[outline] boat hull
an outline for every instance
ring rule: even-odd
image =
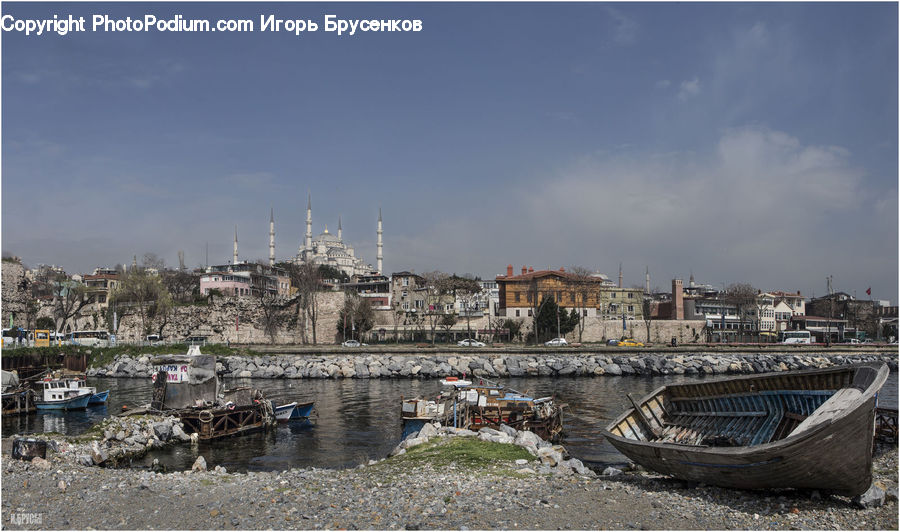
[[[634,409],[629,409],[602,433],[614,447],[627,457],[646,468],[681,479],[730,488],[748,489],[795,488],[816,489],[838,494],[852,496],[865,492],[871,484],[872,455],[876,399],[875,394],[887,378],[888,368],[882,365],[858,399],[837,414],[804,430],[774,441],[757,445],[726,447],[657,442],[647,433],[642,433],[649,441],[622,436],[616,427],[632,423],[637,433],[642,431],[636,425],[644,423]],[[653,402],[666,392],[663,386],[638,402],[645,418],[654,418]],[[794,372],[798,378],[808,375],[818,378],[828,372],[817,370],[810,372]],[[708,383],[713,386],[727,379]]]
[[[293,412],[296,408],[296,403],[290,403],[290,404],[278,406],[274,408],[275,419],[280,422],[287,422],[291,417]]]
[[[92,394],[89,400],[88,405],[97,405],[104,404],[108,401],[109,390],[101,392]]]
[[[289,419],[306,419],[310,417],[315,403],[313,402],[309,402],[307,403],[297,404],[294,409]]]
[[[87,406],[92,394],[86,393],[75,397],[63,400],[55,401],[35,401],[35,407],[39,410],[74,410],[85,409]]]

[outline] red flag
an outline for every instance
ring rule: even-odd
[[[866,294],[870,296],[871,296],[871,287],[869,287],[868,289],[867,287]]]

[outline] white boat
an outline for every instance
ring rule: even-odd
[[[78,389],[73,389],[68,387],[68,383],[63,380],[53,379],[46,379],[41,382],[43,389],[43,393],[35,402],[36,408],[40,410],[64,410],[85,409],[88,403],[93,394],[87,390],[83,392]]]
[[[293,402],[285,405],[277,406],[274,409],[275,417],[277,421],[285,422],[289,420],[298,402]]]

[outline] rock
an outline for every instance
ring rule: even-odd
[[[885,497],[885,501],[888,502],[894,501],[894,502],[898,501],[898,487],[894,487],[887,490]]]
[[[40,470],[46,471],[51,469],[51,465],[49,461],[45,459],[38,457],[34,457],[31,462],[32,466]]]
[[[124,441],[126,437],[126,434],[124,430],[121,430],[116,433],[114,440],[115,439],[120,441]]]
[[[91,457],[94,463],[98,465],[103,463],[108,459],[108,455],[105,449],[101,448],[97,441],[93,441],[91,444]]]
[[[603,476],[614,477],[623,474],[623,471],[619,469],[612,467],[608,467],[603,470],[602,474]]]
[[[409,438],[400,443],[400,447],[403,449],[407,449],[411,447],[425,443],[428,441],[426,438],[418,437]]]
[[[515,429],[507,425],[503,424],[500,425],[500,430],[514,439],[517,437],[518,431]]]
[[[198,457],[193,464],[191,470],[193,472],[203,472],[207,471],[207,465],[206,461],[203,456],[198,456]]]
[[[500,431],[487,427],[483,427],[477,432],[484,434],[492,435],[494,436],[504,434]]]
[[[551,447],[547,447],[538,449],[538,457],[542,463],[548,466],[553,467],[557,466],[562,460],[562,453],[559,452]]]
[[[213,470],[216,474],[226,474],[227,472],[226,468],[220,465],[216,465]]]
[[[429,438],[437,435],[438,432],[436,427],[430,423],[426,423],[418,433],[418,437],[423,438]]]
[[[60,479],[57,485],[57,486],[60,491],[65,492],[67,487],[65,481]]]
[[[528,460],[522,459],[518,459],[514,461],[516,465],[526,465],[528,462]]]
[[[76,462],[81,465],[86,466],[93,466],[94,464],[92,457],[88,454],[78,454],[76,458]]]
[[[517,431],[514,442],[516,445],[524,447],[528,446],[529,444],[537,448],[543,440],[538,436],[534,433],[529,431]]]
[[[885,491],[881,488],[874,484],[873,483],[866,492],[853,498],[851,502],[861,509],[875,508],[884,505],[886,497]]]
[[[622,368],[617,364],[609,364],[603,367],[604,373],[616,376],[621,376],[623,372]]]
[[[184,432],[180,424],[176,424],[172,426],[172,436],[176,439],[183,442],[190,441],[191,437]]]
[[[580,475],[591,476],[595,476],[595,473],[584,465],[581,461],[575,458],[571,458],[565,462],[566,466],[572,469],[576,473]]]
[[[163,442],[169,440],[172,436],[173,431],[170,423],[163,422],[153,423],[153,431],[156,436],[158,440],[163,441]]]

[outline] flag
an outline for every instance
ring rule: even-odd
[[[869,296],[871,296],[871,287],[869,287],[868,289],[867,287],[866,294]]]
[[[239,331],[239,317],[240,316],[236,315],[235,324],[235,330],[238,331]]]

